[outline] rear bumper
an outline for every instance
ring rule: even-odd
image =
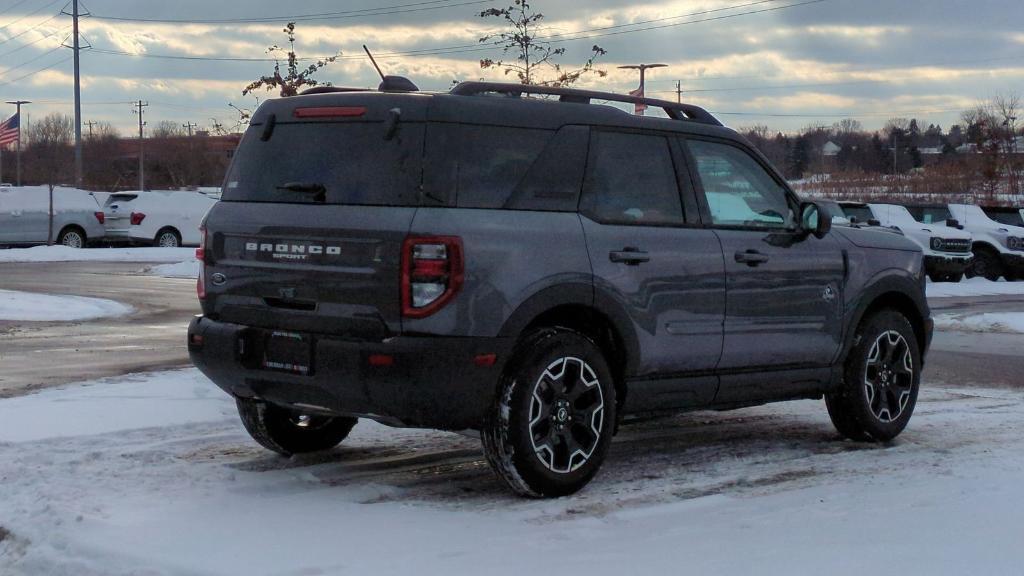
[[[493,401],[498,379],[513,342],[503,338],[455,338],[423,336],[402,336],[374,342],[344,340],[338,337],[314,335],[312,375],[296,375],[259,368],[259,359],[253,359],[251,341],[260,330],[241,325],[213,321],[204,317],[196,317],[189,326],[189,351],[192,362],[219,387],[235,397],[263,399],[271,403],[316,412],[371,418],[389,424],[455,430],[478,428]],[[387,366],[370,366],[370,355],[389,355],[394,362]],[[477,357],[496,353],[497,360],[492,366],[478,365]]]
[[[934,273],[947,274],[959,274],[965,272],[970,266],[973,261],[973,255],[966,255],[962,256],[925,256],[924,261],[926,271],[930,274]]]

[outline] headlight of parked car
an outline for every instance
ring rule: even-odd
[[[1012,250],[1024,250],[1024,240],[1018,237],[1010,236],[1007,240],[1008,247]]]

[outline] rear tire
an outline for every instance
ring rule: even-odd
[[[327,450],[336,446],[345,439],[357,422],[357,418],[339,417],[311,416],[260,401],[240,398],[236,400],[239,415],[246,430],[254,440],[264,447],[285,456]]]
[[[838,390],[826,396],[826,405],[833,424],[842,435],[852,440],[888,442],[895,438],[906,428],[915,407],[920,384],[921,368],[921,357],[915,333],[906,317],[894,310],[883,310],[863,320],[857,332],[857,343],[850,351],[845,362],[842,384]]]
[[[86,247],[87,241],[87,236],[81,229],[74,226],[68,226],[61,231],[57,239],[57,244],[73,248],[82,248]]]
[[[542,329],[526,337],[518,347],[502,378],[496,401],[484,424],[481,435],[487,460],[500,479],[518,494],[535,498],[564,496],[577,492],[595,477],[609,450],[616,420],[616,398],[612,374],[599,347],[584,335],[570,329]]]
[[[181,247],[182,241],[179,233],[175,229],[167,228],[159,231],[154,239],[154,247],[173,248]]]

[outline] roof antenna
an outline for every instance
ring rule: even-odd
[[[420,90],[416,85],[406,78],[398,76],[386,76],[382,71],[372,54],[364,43],[363,48],[382,80],[378,89],[383,92],[414,92]]]
[[[363,48],[368,56],[372,64],[382,79],[383,80],[387,79],[368,48],[364,43]]]

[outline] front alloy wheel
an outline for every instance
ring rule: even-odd
[[[864,384],[868,403],[872,412],[879,421],[890,423],[898,419],[906,409],[914,386],[914,366],[909,344],[899,332],[889,331],[878,336],[870,350],[866,365]]]
[[[844,437],[859,441],[890,441],[899,435],[906,427],[912,415],[919,390],[922,364],[917,337],[909,321],[897,310],[885,309],[866,317],[858,328],[854,345],[847,355],[840,387],[826,395],[826,405],[833,424]]]

